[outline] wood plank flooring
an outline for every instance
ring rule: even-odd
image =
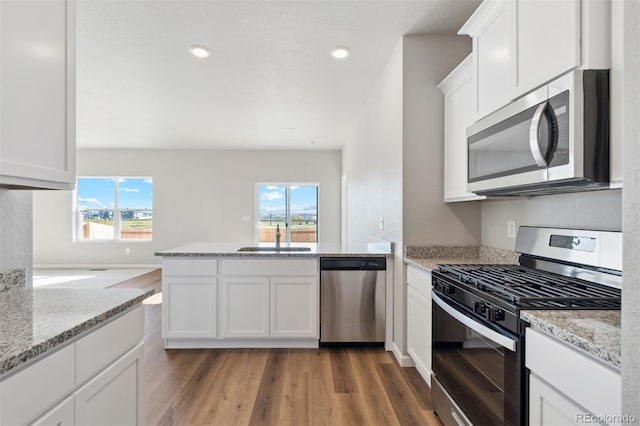
[[[399,367],[392,355],[380,348],[261,349],[221,349],[165,350],[160,336],[161,318],[160,296],[156,294],[145,302],[146,319],[145,350],[145,425],[271,425],[275,426],[336,425],[356,426],[363,425],[441,425],[431,409],[430,392],[415,369]],[[161,272],[157,270],[114,287],[146,287],[161,292]]]

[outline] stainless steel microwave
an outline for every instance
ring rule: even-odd
[[[467,190],[481,195],[510,196],[527,196],[609,188],[609,135],[610,131],[609,70],[580,70],[569,73],[523,97],[475,123],[467,129],[468,163],[468,179]]]

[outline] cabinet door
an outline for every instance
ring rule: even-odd
[[[163,280],[163,338],[184,337],[196,338],[203,337],[217,337],[217,280],[212,277],[178,277],[164,275]]]
[[[453,71],[443,81],[439,86],[444,95],[444,106],[445,116],[444,133],[445,137],[444,142],[445,173],[444,178],[444,196],[445,202],[476,200],[485,198],[466,191],[468,170],[466,128],[473,123],[474,112],[473,108],[474,90],[472,74],[473,59],[471,54]]]
[[[518,1],[517,6],[517,93],[523,94],[580,65],[580,0],[556,0],[554,1]]]
[[[221,337],[242,337],[246,338],[257,337],[265,337],[269,335],[269,279],[265,277],[225,277],[220,279],[219,325]]]
[[[430,384],[431,362],[431,345],[432,335],[431,326],[432,322],[431,317],[431,302],[411,287],[407,288],[407,348],[409,354],[416,364],[416,368],[427,383]]]
[[[580,408],[572,401],[542,381],[532,374],[529,381],[529,422],[530,426],[545,426],[552,425],[557,426],[585,424],[585,419],[581,423],[579,417],[587,414],[584,409]]]
[[[488,2],[490,10],[484,23],[478,30],[477,34],[473,34],[474,70],[476,89],[475,115],[477,119],[494,111],[507,104],[514,97],[516,86],[516,34],[515,30],[516,16],[516,3],[511,1],[502,1],[498,2]]]
[[[2,94],[0,99],[0,185],[61,189],[73,188],[75,181],[75,1],[53,0],[49,1],[0,1],[0,90]]]
[[[74,393],[75,401],[75,417],[77,425],[139,425],[143,424],[142,402],[144,373],[143,368],[144,344],[140,344],[108,367]]]
[[[270,281],[270,337],[301,337],[318,338],[318,281],[316,277],[272,277]]]
[[[74,399],[71,395],[55,407],[50,410],[34,422],[33,421],[32,426],[72,426],[75,424],[74,409]]]

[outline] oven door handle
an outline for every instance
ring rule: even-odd
[[[438,306],[455,319],[466,326],[495,343],[513,352],[516,351],[517,340],[512,339],[497,332],[481,324],[475,320],[463,314],[448,304],[435,294],[432,292],[432,299]]]

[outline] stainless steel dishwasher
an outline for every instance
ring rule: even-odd
[[[321,313],[320,342],[324,344],[336,343],[341,344],[354,343],[358,344],[369,343],[384,343],[385,337],[385,283],[386,257],[343,257],[341,258],[321,258],[320,264],[321,274],[320,283]]]

